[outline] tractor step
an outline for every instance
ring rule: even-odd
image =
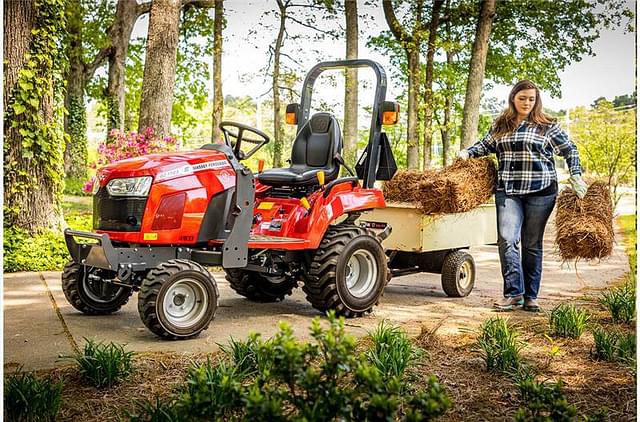
[[[256,235],[251,235],[249,239],[249,248],[269,248],[274,247],[278,248],[287,245],[287,249],[305,249],[310,242],[309,240],[303,239],[278,236]]]

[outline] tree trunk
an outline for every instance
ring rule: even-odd
[[[423,154],[423,168],[425,170],[431,166],[431,154],[433,134],[432,131],[433,109],[433,100],[432,102],[433,91],[432,87],[433,81],[433,73],[434,57],[436,46],[437,29],[439,24],[440,11],[445,0],[434,0],[429,30],[428,46],[426,60],[425,95],[424,137]]]
[[[62,219],[59,204],[60,185],[51,171],[57,168],[62,172],[62,153],[63,145],[56,139],[47,139],[51,160],[60,160],[56,162],[46,163],[34,156],[43,154],[41,145],[33,145],[28,148],[23,143],[24,138],[16,128],[12,127],[12,122],[25,122],[25,114],[34,112],[28,109],[26,113],[4,117],[4,211],[5,227],[17,227],[34,233],[46,228],[61,229]],[[6,113],[15,100],[15,89],[20,77],[19,72],[24,67],[26,60],[25,54],[29,51],[37,19],[37,13],[32,0],[4,1],[4,76],[5,80],[3,105]],[[58,125],[54,105],[53,92],[49,91],[39,98],[39,104],[37,112],[39,122],[43,125]],[[40,73],[35,77],[43,77],[53,81],[53,73]]]
[[[482,84],[484,76],[490,34],[496,9],[496,4],[495,0],[482,0],[480,8],[480,13],[476,29],[476,34],[469,69],[469,75],[467,84],[463,114],[461,141],[460,149],[465,148],[473,144],[477,135],[477,130],[479,118],[479,109],[481,94]]]
[[[64,153],[64,168],[66,177],[87,178],[87,136],[86,113],[84,97],[85,79],[85,66],[83,56],[82,43],[83,17],[84,13],[80,0],[69,0],[67,7],[67,27],[69,38],[68,56],[69,60],[69,70],[67,78],[65,101],[65,106],[68,112],[64,119],[65,133],[69,134]]]
[[[136,1],[130,0],[119,0],[117,4],[116,15],[113,23],[109,30],[109,37],[112,46],[109,56],[107,96],[108,116],[108,130],[115,128],[120,130],[124,130],[125,91],[125,65],[131,34],[134,26],[139,16],[149,11],[149,3],[138,5]]]
[[[417,137],[417,101],[418,97],[417,93],[419,70],[419,50],[412,50],[406,50],[408,61],[408,82],[407,139],[407,164],[409,169],[419,169],[419,143]]]
[[[281,106],[280,101],[279,87],[280,69],[280,54],[285,30],[286,18],[286,8],[281,0],[277,0],[280,12],[280,23],[279,30],[274,51],[274,65],[272,77],[273,102],[274,126],[273,166],[276,168],[282,167],[282,158],[283,140],[284,136],[280,114],[280,110]]]
[[[213,71],[213,102],[212,125],[212,142],[215,143],[221,139],[219,124],[222,120],[223,114],[223,99],[221,73],[222,51],[222,37],[224,18],[224,9],[223,0],[215,0],[214,42]]]
[[[142,87],[138,127],[140,132],[148,127],[153,128],[155,136],[160,137],[168,136],[170,132],[173,98],[173,89],[175,80],[179,26],[181,4],[181,0],[154,0],[151,7],[146,50],[145,66]]]
[[[448,80],[446,87],[447,94],[445,99],[444,120],[443,129],[441,130],[442,142],[443,147],[442,152],[443,166],[447,166],[450,146],[451,128],[451,113],[453,105],[453,94],[454,86]],[[453,62],[453,54],[447,50],[446,57],[447,55],[447,65],[451,66]]]
[[[344,129],[344,156],[347,163],[353,165],[357,158],[357,136],[358,114],[358,69],[347,69],[345,76],[345,94]],[[346,29],[346,59],[354,59],[358,58],[358,23],[357,0],[345,0],[345,7]]]

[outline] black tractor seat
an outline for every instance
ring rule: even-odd
[[[339,176],[339,164],[336,160],[336,155],[342,152],[342,137],[339,125],[336,119],[330,113],[317,113],[312,116],[310,120],[306,122],[294,140],[291,157],[291,166],[287,168],[277,168],[265,170],[258,175],[258,180],[263,184],[277,187],[286,186],[298,187],[318,184],[317,171],[324,171],[327,184]]]

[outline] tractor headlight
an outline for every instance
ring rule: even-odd
[[[150,189],[152,182],[152,176],[144,176],[142,177],[122,178],[114,179],[108,182],[107,187],[108,193],[113,196],[146,196]]]

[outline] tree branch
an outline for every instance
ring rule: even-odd
[[[197,7],[210,8],[214,8],[215,4],[214,0],[182,0],[181,3],[181,8],[185,8],[184,7],[189,5],[193,5]]]
[[[144,14],[150,12],[152,2],[150,1],[148,2],[142,3],[137,5],[136,12],[136,16],[139,17]]]
[[[102,64],[107,57],[111,54],[113,50],[113,46],[109,46],[101,49],[96,55],[93,61],[89,64],[85,64],[84,68],[84,72],[85,80],[91,79],[96,71]]]
[[[296,23],[303,26],[332,37],[335,38],[336,36],[333,32],[329,31],[326,31],[315,27],[311,25],[301,21],[295,18],[290,15],[287,15],[287,18]]]
[[[397,19],[394,12],[392,2],[391,0],[383,0],[383,6],[385,18],[391,31],[399,42],[406,43],[412,41],[400,23]]]

